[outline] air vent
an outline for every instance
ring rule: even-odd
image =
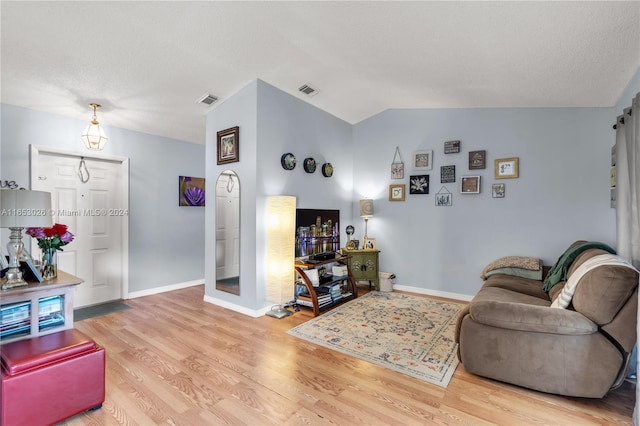
[[[317,90],[309,85],[310,84],[304,84],[298,88],[298,90],[306,95],[311,97],[316,95],[318,92],[318,90]]]
[[[206,106],[209,106],[216,102],[218,99],[217,97],[207,93],[201,98],[196,102]]]

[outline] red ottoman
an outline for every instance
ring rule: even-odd
[[[0,424],[4,426],[53,424],[87,410],[100,408],[105,398],[105,350],[75,328],[55,333],[5,344],[0,347],[1,362],[2,366],[0,396],[1,401]]]

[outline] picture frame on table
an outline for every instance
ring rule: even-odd
[[[460,192],[464,194],[476,194],[480,193],[480,184],[481,176],[462,176],[461,181]]]
[[[389,185],[389,201],[405,201],[405,184],[392,184],[394,185]]]
[[[364,238],[364,242],[363,247],[364,250],[376,250],[376,239],[374,238],[370,238],[366,237],[368,238]]]
[[[496,159],[494,162],[494,176],[496,179],[519,178],[519,157],[508,158]]]
[[[231,163],[239,161],[239,126],[234,127],[217,132],[217,165]]]
[[[412,163],[412,170],[431,170],[433,163],[433,150],[418,150],[413,152]]]

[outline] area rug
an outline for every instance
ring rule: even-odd
[[[289,334],[327,348],[332,349],[446,388],[458,364],[456,353],[457,347],[454,337],[457,314],[465,305],[393,292],[371,292],[362,296],[289,330]]]

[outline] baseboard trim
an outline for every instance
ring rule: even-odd
[[[471,301],[475,296],[456,293],[434,290],[409,286],[397,285],[393,285],[393,290],[404,291],[420,294],[426,295],[446,298],[458,300],[463,301]]]
[[[203,300],[208,303],[228,309],[251,317],[256,318],[263,316],[265,312],[271,309],[271,307],[264,308],[257,310],[249,309],[245,307],[220,299],[211,296],[205,295]]]
[[[126,299],[130,299],[152,295],[186,288],[190,287],[204,284],[204,277],[203,279],[173,284],[134,292],[130,292],[126,298]]]

